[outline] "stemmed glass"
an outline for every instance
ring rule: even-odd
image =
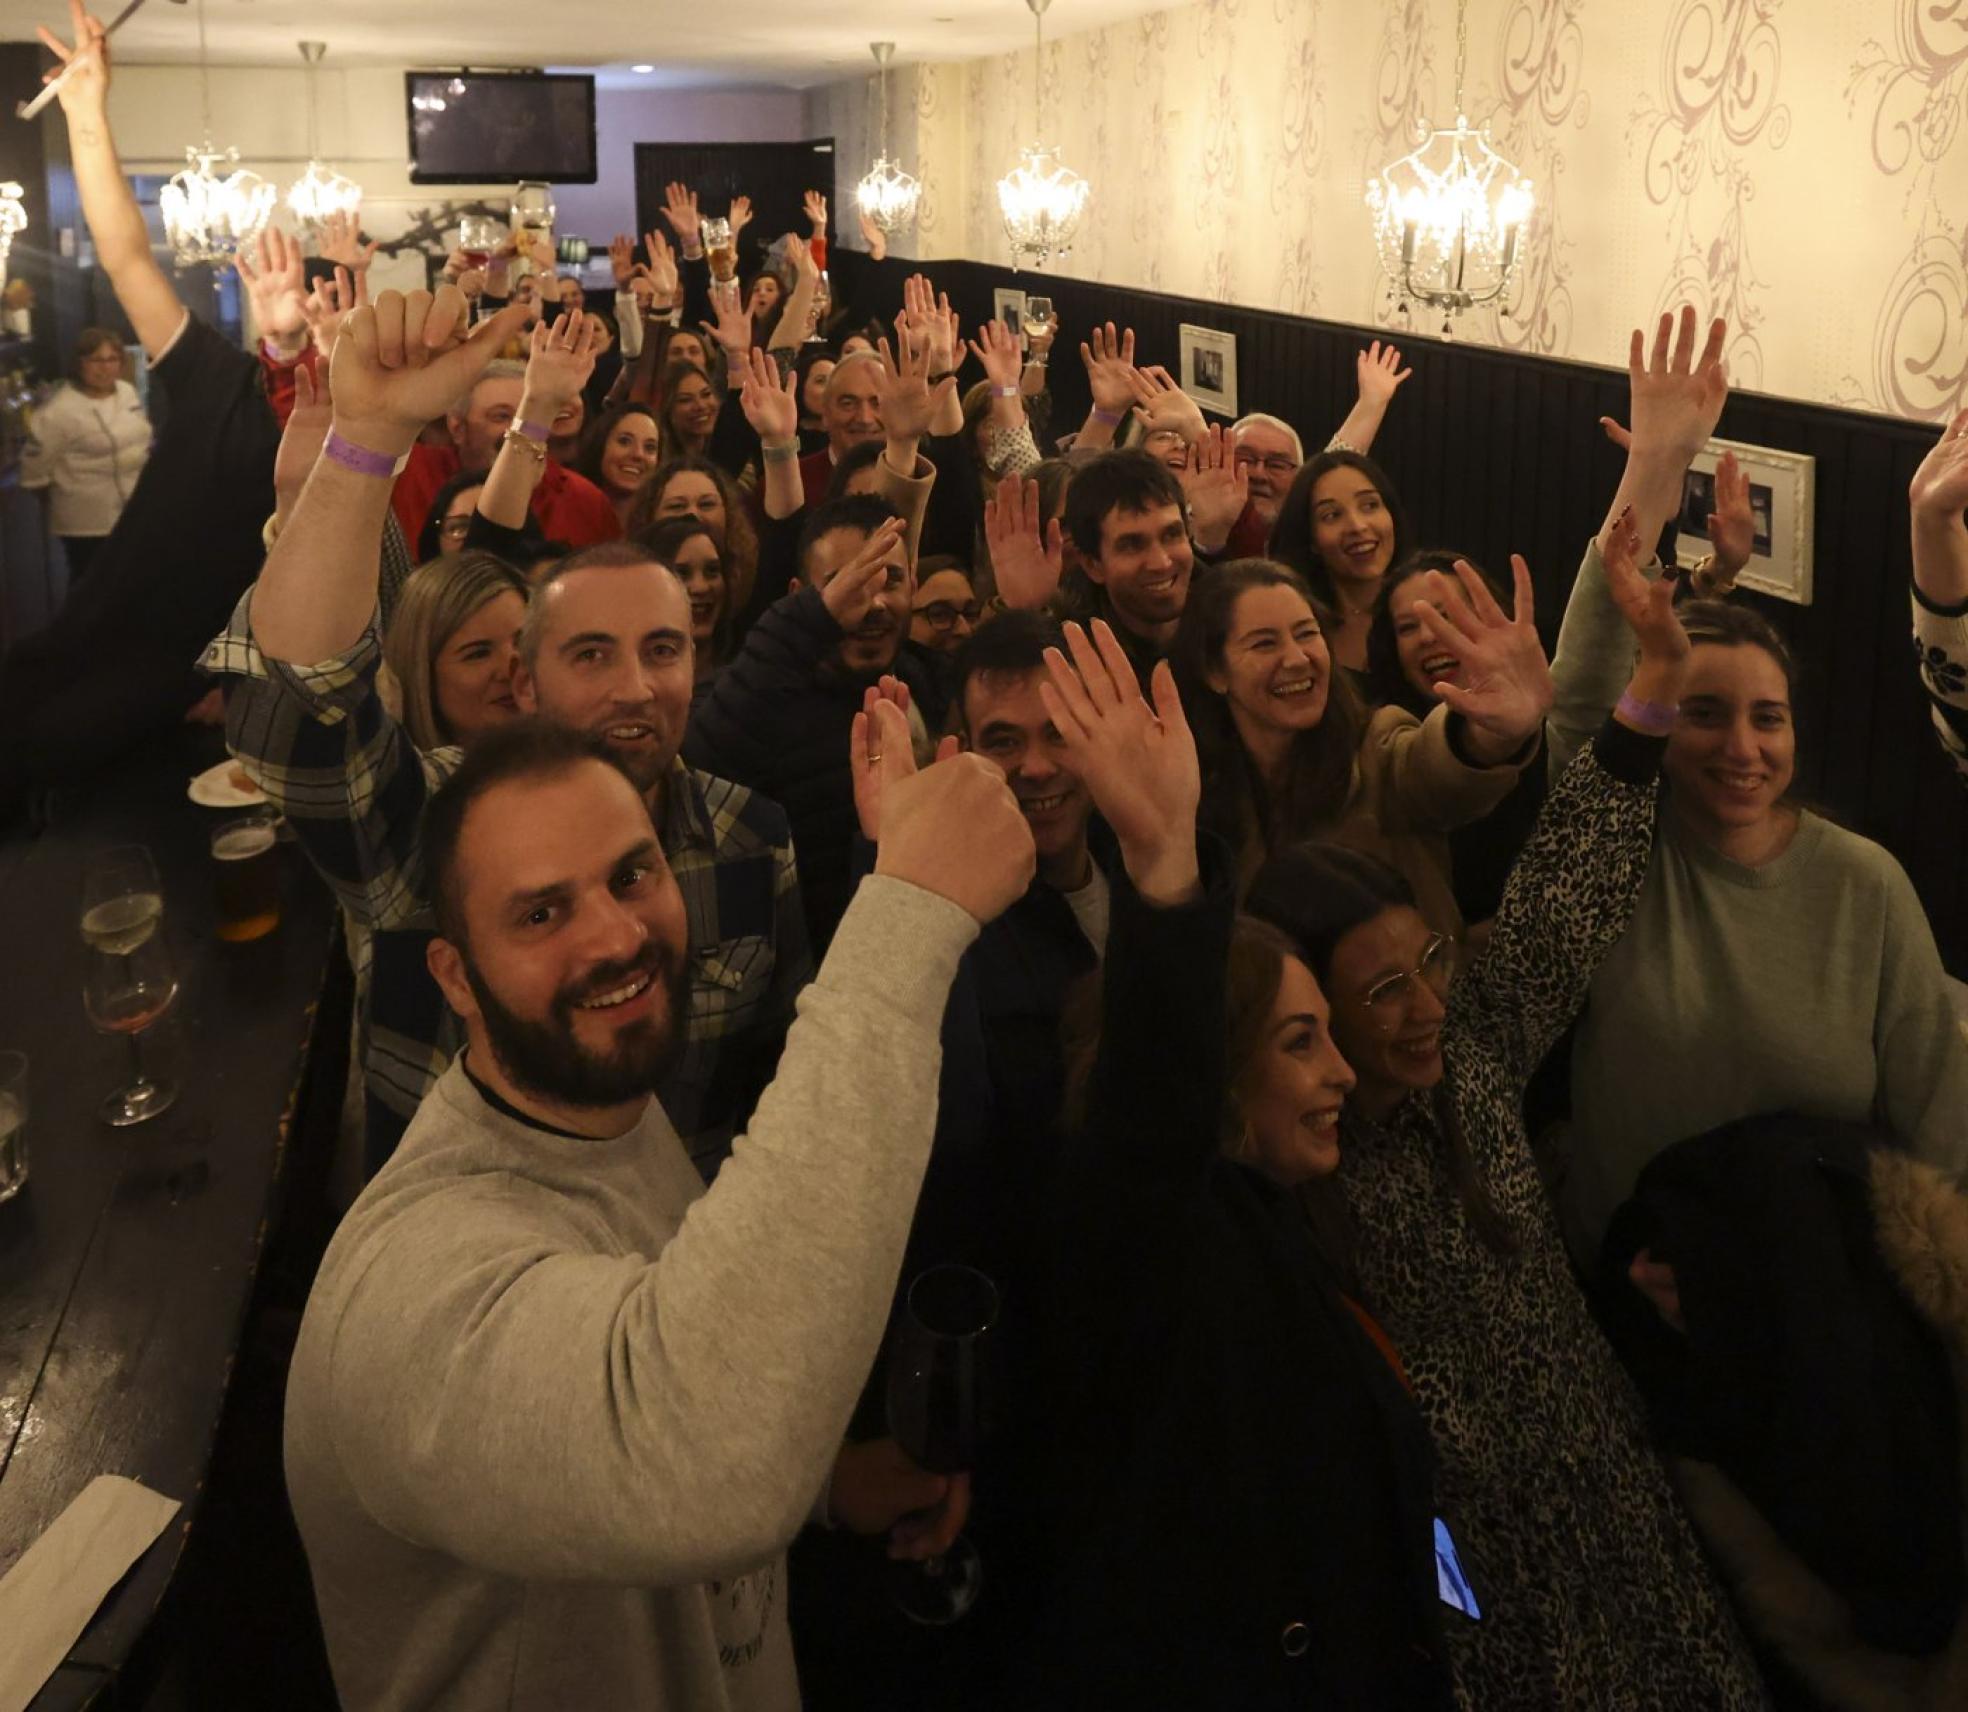
[[[161,886],[149,851],[140,844],[109,848],[89,861],[84,872],[79,929],[89,953],[84,998],[88,1014],[99,1031],[123,1034],[130,1043],[134,1080],[130,1086],[106,1098],[99,1111],[106,1122],[120,1128],[145,1121],[168,1109],[178,1093],[173,1083],[147,1075],[138,1036],[168,1010],[178,991],[178,980],[162,927],[163,904]]]
[[[984,1386],[988,1336],[999,1315],[999,1293],[986,1274],[953,1262],[926,1268],[911,1284],[889,1342],[886,1398],[888,1431],[906,1455],[927,1472],[952,1476],[972,1469],[985,1424]],[[944,1555],[918,1564],[897,1565],[895,1603],[911,1620],[934,1627],[954,1623],[972,1607],[981,1588],[983,1569],[976,1547],[960,1535]]]
[[[1022,316],[1023,330],[1029,340],[1039,340],[1045,338],[1053,328],[1055,316],[1054,305],[1049,297],[1037,295],[1026,296]]]

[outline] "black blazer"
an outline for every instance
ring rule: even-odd
[[[1116,868],[1099,1047],[1084,1130],[1064,1160],[1057,1188],[1055,1260],[1041,1334],[1050,1574],[1026,1704],[1048,1706],[1421,1709],[1452,1706],[1433,1556],[1432,1450],[1411,1398],[1332,1284],[1293,1196],[1224,1156],[1217,1140],[1224,1089],[1224,975],[1234,909],[1228,853],[1206,846],[1207,895],[1191,907],[1150,909]]]

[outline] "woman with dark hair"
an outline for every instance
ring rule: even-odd
[[[1426,720],[1394,707],[1366,714],[1345,675],[1335,671],[1325,632],[1329,622],[1296,572],[1269,560],[1233,561],[1193,583],[1171,653],[1205,760],[1204,824],[1229,844],[1246,881],[1270,852],[1312,837],[1331,837],[1387,858],[1406,875],[1438,931],[1459,936],[1463,925],[1450,884],[1443,835],[1492,811],[1532,757],[1550,694],[1549,673],[1532,623],[1528,572],[1518,560],[1518,616],[1507,619],[1471,572],[1465,581],[1481,617],[1470,632],[1457,631],[1429,607],[1426,619],[1468,669],[1469,689],[1446,683]],[[1438,601],[1449,602],[1452,583],[1437,575]]]
[[[1041,1333],[1043,1487],[1051,1562],[1023,1706],[1443,1709],[1453,1704],[1442,1633],[1429,1446],[1394,1354],[1360,1305],[1343,1295],[1293,1200],[1297,1188],[1335,1170],[1339,1113],[1353,1079],[1328,1027],[1328,1005],[1307,968],[1272,932],[1234,918],[1233,886],[1220,849],[1197,841],[1198,757],[1166,665],[1156,667],[1151,710],[1112,631],[1096,623],[1093,641],[1067,627],[1076,671],[1053,649],[1041,694],[1070,765],[1118,840],[1097,1045],[1082,1052],[1083,1118],[1052,1192],[1057,1257]]]
[[[1424,721],[1438,704],[1433,685],[1457,679],[1461,662],[1424,627],[1417,608],[1428,601],[1426,572],[1453,575],[1460,555],[1440,549],[1407,554],[1384,578],[1373,609],[1367,641],[1366,699],[1370,707],[1398,707]],[[1547,790],[1547,768],[1536,764],[1525,767],[1507,796],[1489,814],[1448,834],[1450,868],[1457,907],[1473,930],[1495,915],[1510,870],[1531,833]],[[1474,561],[1463,560],[1477,573],[1504,611],[1511,610],[1511,594]]]
[[[1268,555],[1296,570],[1336,620],[1332,636],[1333,657],[1348,671],[1363,675],[1367,666],[1367,632],[1382,577],[1401,555],[1409,532],[1399,494],[1380,465],[1362,452],[1329,448],[1305,462],[1289,487],[1270,537]]]
[[[29,440],[21,461],[21,486],[48,494],[48,525],[62,543],[71,583],[85,574],[98,547],[112,531],[149,457],[153,433],[134,387],[121,377],[125,359],[122,341],[110,330],[93,326],[82,329],[74,345],[75,365],[72,379],[32,412]]]
[[[802,457],[828,444],[828,433],[822,418],[822,408],[826,385],[838,360],[838,354],[832,346],[821,342],[803,345],[795,362],[795,394],[799,406],[798,429],[799,451]]]
[[[708,525],[695,517],[677,517],[653,524],[631,537],[677,576],[690,603],[694,674],[697,683],[706,682],[730,655],[733,613],[720,538]]]
[[[1453,990],[1454,944],[1425,920],[1400,875],[1359,853],[1307,845],[1273,858],[1252,888],[1248,907],[1291,938],[1330,1003],[1332,1037],[1358,1077],[1341,1118],[1338,1181],[1352,1233],[1341,1270],[1400,1350],[1434,1439],[1444,1513],[1456,1519],[1482,1621],[1449,1631],[1460,1703],[1486,1709],[1637,1706],[1759,1708],[1765,1696],[1743,1640],[1649,1444],[1645,1417],[1574,1280],[1520,1112],[1531,1073],[1577,1012],[1595,967],[1625,929],[1649,858],[1662,744],[1629,709],[1674,698],[1686,676],[1688,648],[1666,588],[1648,589],[1637,571],[1638,537],[1629,530],[1609,556],[1608,575],[1642,647],[1626,702],[1559,783],[1504,898],[1486,954]],[[1445,628],[1469,631],[1477,616],[1459,597],[1448,597]]]
[[[748,611],[759,566],[759,536],[748,501],[729,474],[710,459],[697,455],[685,455],[669,459],[649,477],[630,509],[625,525],[630,535],[640,538],[651,526],[675,518],[693,517],[708,526],[719,543],[728,596],[726,609],[735,616]]]
[[[675,363],[664,373],[661,396],[656,411],[661,433],[663,455],[666,461],[688,454],[705,455],[717,428],[721,405],[719,394],[707,371],[691,363]]]
[[[596,485],[609,499],[627,530],[629,514],[646,478],[661,464],[662,433],[655,415],[648,407],[625,403],[611,408],[590,426],[574,469]]]

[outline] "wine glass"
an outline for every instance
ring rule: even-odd
[[[488,267],[493,254],[507,237],[507,229],[501,222],[489,216],[468,214],[462,217],[459,224],[458,247],[471,269],[484,269]]]
[[[913,1279],[891,1335],[888,1356],[886,1398],[888,1431],[909,1458],[927,1472],[952,1475],[972,1469],[984,1424],[984,1371],[988,1350],[987,1336],[999,1316],[999,1295],[989,1276],[967,1266],[951,1263],[930,1267]],[[893,1590],[898,1608],[913,1621],[934,1627],[954,1623],[972,1607],[982,1586],[983,1566],[975,1547],[961,1535],[941,1557],[898,1566]]]
[[[830,278],[824,267],[819,273],[816,291],[809,317],[808,329],[805,343],[824,342],[823,328],[831,311],[832,302]]]
[[[179,988],[175,968],[161,927],[163,908],[161,886],[149,851],[138,844],[106,849],[85,865],[79,927],[89,955],[84,998],[89,1017],[101,1032],[123,1034],[130,1042],[134,1079],[130,1086],[108,1097],[99,1109],[104,1120],[117,1128],[140,1123],[167,1110],[178,1092],[168,1080],[153,1079],[145,1070],[138,1036],[169,1009]]]
[[[1027,295],[1022,314],[1023,331],[1029,340],[1041,340],[1048,336],[1052,330],[1055,319],[1054,305],[1049,297],[1037,295]]]

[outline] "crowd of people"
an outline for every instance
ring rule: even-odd
[[[153,258],[109,132],[102,30],[73,0],[80,65],[60,90],[84,217],[170,414],[153,449],[93,330],[37,453],[80,579],[60,619],[8,661],[1,794],[97,763],[161,721],[211,716],[340,904],[358,1004],[337,1189],[347,1209],[316,1278],[288,1380],[285,1467],[339,1696],[348,1707],[1723,1707],[1941,1703],[1968,1679],[1959,1451],[1949,1364],[1968,1283],[1968,1047],[1919,898],[1888,852],[1793,800],[1795,665],[1777,630],[1731,591],[1754,540],[1747,483],[1723,460],[1707,560],[1684,569],[1655,554],[1727,403],[1723,326],[1684,310],[1632,339],[1625,463],[1546,659],[1524,561],[1503,576],[1417,539],[1372,442],[1409,372],[1378,342],[1359,354],[1357,403],[1329,437],[1265,414],[1215,426],[1122,327],[1087,329],[1085,420],[1052,422],[1048,342],[960,319],[921,275],[879,317],[826,296],[823,196],[742,282],[711,279],[697,197],[670,185],[663,232],[611,246],[612,303],[545,269],[448,257],[432,291],[372,293],[352,220],[311,285],[300,243],[271,230],[239,264],[259,343],[244,354],[189,312]],[[993,1281],[990,1429],[965,1467],[919,1467],[884,1418],[884,1333],[911,1280],[952,1264]],[[1968,411],[1947,425],[1909,491],[1918,667],[1939,737],[1968,780]],[[983,1597],[949,1628],[911,1630],[885,1599],[882,1565],[940,1566],[963,1533],[979,1543]]]

